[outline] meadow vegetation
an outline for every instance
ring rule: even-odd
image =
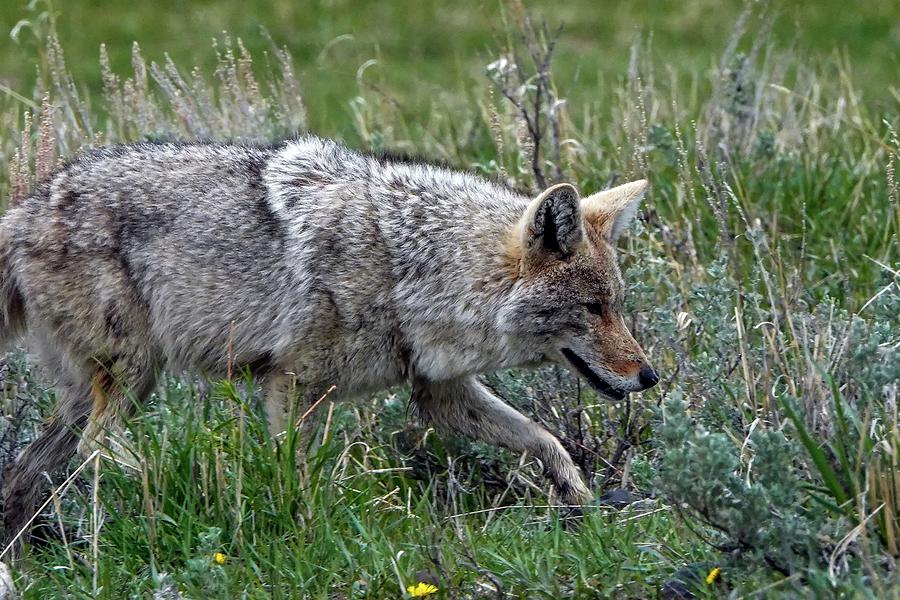
[[[0,96],[0,193],[15,202],[63,159],[85,148],[121,141],[200,137],[269,142],[307,129],[342,137],[369,151],[386,149],[430,157],[532,190],[553,181],[572,181],[585,193],[641,176],[653,186],[636,226],[621,244],[632,328],[663,377],[657,388],[618,404],[602,400],[560,368],[493,373],[486,380],[504,397],[559,435],[603,501],[578,515],[559,508],[533,460],[424,429],[407,411],[408,390],[398,389],[350,405],[319,403],[320,428],[300,463],[296,435],[270,441],[249,373],[210,383],[189,374],[169,374],[150,407],[128,424],[137,468],[96,456],[70,485],[59,489],[39,522],[45,543],[32,547],[13,570],[24,597],[232,597],[397,598],[418,581],[435,582],[438,597],[463,598],[698,597],[897,597],[900,491],[897,395],[900,378],[900,92],[889,76],[861,86],[841,55],[811,59],[800,42],[790,50],[773,37],[782,25],[764,2],[737,9],[719,47],[694,50],[693,75],[671,68],[646,37],[638,36],[614,64],[618,74],[561,83],[553,67],[566,35],[514,1],[499,10],[475,80],[459,71],[456,95],[439,94],[421,111],[396,100],[386,82],[367,79],[363,60],[338,114],[317,115],[317,103],[308,104],[297,56],[281,46],[221,35],[200,68],[176,59],[148,61],[136,43],[127,69],[102,50],[94,72],[102,84],[85,87],[67,62],[52,19],[34,19],[38,73],[34,88],[9,89]],[[32,370],[23,352],[13,352],[0,361],[0,462],[32,438],[53,401],[46,380]]]

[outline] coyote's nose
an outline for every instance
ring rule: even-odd
[[[659,374],[652,368],[645,365],[639,370],[639,381],[644,390],[648,389],[656,385],[659,380]]]

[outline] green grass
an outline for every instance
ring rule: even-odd
[[[599,401],[560,369],[490,374],[490,382],[505,398],[561,435],[599,494],[621,486],[649,497],[627,508],[590,510],[575,528],[564,522],[538,466],[505,452],[428,431],[407,415],[404,389],[335,408],[317,434],[328,438],[298,461],[295,435],[275,447],[265,434],[257,402],[242,381],[214,383],[207,394],[171,377],[147,410],[129,424],[137,469],[102,460],[98,487],[88,469],[48,518],[66,537],[29,550],[14,572],[24,597],[231,597],[396,598],[425,571],[438,580],[439,597],[656,597],[666,580],[686,568],[698,597],[752,596],[885,598],[897,592],[898,439],[900,207],[900,97],[896,86],[898,4],[871,2],[848,8],[833,1],[782,5],[769,38],[757,3],[745,31],[733,32],[741,3],[570,3],[543,13],[567,23],[556,52],[551,89],[568,103],[560,115],[560,160],[546,138],[539,163],[589,192],[630,177],[649,176],[653,188],[635,229],[621,244],[632,327],[663,375],[662,385],[622,406]],[[86,146],[145,138],[198,135],[258,139],[275,138],[303,125],[369,150],[391,147],[536,187],[519,116],[484,75],[484,66],[520,37],[516,3],[336,3],[306,8],[279,2],[255,7],[226,3],[65,4],[36,40],[25,39],[0,54],[7,94],[0,101],[0,192],[33,184],[32,176]],[[29,440],[53,399],[48,387],[17,353],[2,359],[3,444],[17,446]],[[174,94],[149,81],[145,93],[130,63],[133,38],[149,61],[170,53],[182,77],[201,65],[190,94]],[[244,40],[253,62],[219,59],[208,43],[222,28]],[[22,135],[23,107],[48,91],[53,113]],[[263,24],[295,58],[294,71],[277,65],[257,27]],[[73,81],[89,105],[82,107],[44,35],[56,28]],[[104,93],[96,48],[106,41],[117,90]],[[41,14],[37,9],[3,10],[0,27]],[[708,586],[703,580],[713,565],[723,568],[722,580]],[[207,95],[215,101],[202,109],[181,101]],[[294,72],[304,90],[302,100],[288,93]],[[652,32],[652,43],[633,49],[635,34]],[[373,57],[378,63],[357,80],[357,69]],[[33,90],[35,65],[46,87]]]
[[[483,70],[496,51],[496,38],[503,37],[502,12],[507,11],[499,0],[365,2],[219,1],[186,2],[175,0],[141,3],[83,0],[52,3],[54,22],[75,80],[97,98],[103,85],[97,60],[101,43],[107,45],[113,70],[122,73],[130,67],[132,42],[140,42],[148,61],[162,62],[168,53],[178,65],[211,68],[215,63],[210,43],[224,31],[241,38],[254,56],[271,47],[260,28],[267,30],[278,45],[286,45],[296,59],[313,130],[328,135],[351,135],[349,101],[357,92],[357,70],[370,59],[378,62],[366,71],[365,78],[398,102],[407,118],[423,122],[438,97],[465,95],[473,83],[484,79]],[[640,36],[652,41],[652,56],[667,65],[660,77],[678,76],[686,87],[693,78],[705,83],[744,3],[740,0],[648,1],[627,2],[574,0],[541,12],[551,25],[564,27],[554,66],[555,76],[578,106],[602,95],[617,84],[629,59],[631,44]],[[807,59],[822,60],[842,56],[852,65],[852,80],[871,102],[889,102],[898,85],[888,74],[900,71],[900,37],[897,30],[900,9],[893,0],[858,3],[850,12],[840,0],[814,2],[775,2],[779,14],[772,41],[781,49],[797,44]],[[35,75],[34,58],[43,46],[28,27],[21,28],[16,45],[8,41],[0,55],[0,82],[29,96]],[[48,4],[38,0],[33,11],[24,0],[9,0],[0,13],[0,33],[9,31],[21,20],[39,24]]]
[[[262,421],[242,400],[233,385],[220,384],[206,402],[196,400],[184,411],[190,392],[172,383],[156,413],[142,417],[147,423],[134,424],[142,463],[138,475],[113,465],[103,469],[99,502],[104,512],[96,561],[70,560],[69,552],[86,558],[92,554],[88,546],[68,548],[61,544],[33,553],[28,560],[48,567],[26,596],[37,598],[68,589],[76,596],[133,597],[175,584],[186,597],[296,597],[301,589],[304,597],[400,597],[421,569],[435,574],[443,590],[482,592],[492,584],[488,574],[503,582],[504,592],[517,596],[556,598],[570,594],[625,593],[634,597],[648,597],[673,565],[708,557],[709,551],[696,543],[668,510],[653,503],[631,511],[598,510],[579,526],[576,534],[563,530],[561,518],[540,499],[531,504],[501,505],[488,510],[461,487],[428,481],[398,460],[398,449],[376,432],[347,434],[362,429],[350,411],[339,411],[330,440],[311,453],[302,470],[295,467],[294,435],[275,451]],[[89,521],[67,523],[71,537],[80,525],[90,527],[91,496],[83,496],[68,513]],[[228,557],[220,566],[213,557],[218,551]],[[444,449],[431,448],[445,461]]]

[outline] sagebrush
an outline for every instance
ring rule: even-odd
[[[557,33],[513,5],[505,24],[510,33],[472,97],[434,111],[427,123],[409,123],[388,97],[365,87],[350,101],[357,136],[368,150],[414,152],[533,188],[541,179],[570,181],[581,189],[601,189],[633,177],[648,176],[653,189],[636,231],[622,247],[634,331],[663,376],[660,387],[639,402],[603,403],[561,371],[496,373],[487,380],[500,394],[558,434],[598,493],[629,489],[627,512],[597,509],[572,533],[560,524],[534,463],[481,446],[436,438],[405,418],[405,389],[344,409],[330,407],[319,450],[307,465],[294,465],[293,453],[267,444],[251,394],[238,378],[212,385],[172,377],[158,396],[155,409],[133,420],[129,429],[143,460],[137,473],[105,463],[96,492],[86,477],[64,495],[46,522],[59,539],[26,557],[16,574],[27,597],[66,593],[223,595],[342,597],[394,597],[428,570],[446,596],[651,597],[686,565],[703,570],[698,578],[682,577],[695,594],[886,597],[897,593],[899,293],[898,103],[868,103],[848,75],[826,76],[843,64],[816,64],[770,41],[767,17],[752,4],[710,73],[688,83],[675,80],[646,58],[640,40],[616,85],[598,91],[594,105],[570,106],[552,76],[552,37]],[[87,107],[50,33],[39,89],[1,100],[3,195],[15,202],[58,161],[86,148],[117,141],[205,136],[266,141],[303,127],[302,99],[289,60],[252,60],[237,41],[220,41],[221,68],[212,75],[173,64],[146,66],[137,47],[132,75],[109,74],[105,106]],[[47,389],[16,354],[4,363],[4,445],[11,452],[34,435],[35,415],[48,407]],[[720,581],[703,581],[712,565],[722,568]],[[208,557],[218,550],[229,557],[221,566]],[[201,399],[190,412],[178,408],[195,396]]]

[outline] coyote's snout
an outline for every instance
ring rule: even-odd
[[[302,413],[333,385],[332,399],[362,394],[409,381],[418,415],[437,426],[533,455],[542,461],[563,501],[575,503],[590,498],[589,489],[558,439],[492,394],[475,376],[489,370],[554,362],[570,367],[602,394],[613,399],[653,386],[659,378],[624,323],[622,312],[624,288],[613,245],[636,213],[647,182],[634,182],[584,198],[570,184],[555,185],[533,199],[477,176],[426,164],[361,154],[311,136],[269,147],[210,144],[142,144],[103,149],[78,157],[2,218],[0,232],[0,343],[27,330],[31,347],[58,384],[58,404],[44,430],[7,471],[2,489],[6,535],[11,536],[32,516],[45,473],[63,466],[79,444],[95,446],[153,389],[160,369],[195,369],[215,376],[231,366],[251,368],[264,390],[271,429],[282,431],[288,406]]]

